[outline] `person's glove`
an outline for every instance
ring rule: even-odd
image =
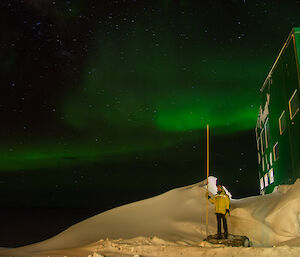
[[[226,209],[225,215],[226,219],[230,214],[230,213],[229,209]]]

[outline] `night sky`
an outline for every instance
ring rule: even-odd
[[[0,44],[0,118],[0,204],[1,208],[0,221],[1,231],[0,246],[17,246],[44,239],[87,217],[123,204],[153,196],[174,188],[198,182],[206,177],[205,130],[207,124],[211,125],[211,174],[219,177],[219,181],[231,191],[234,198],[259,194],[256,144],[254,131],[260,102],[259,89],[292,28],[300,25],[300,1],[264,1],[214,0],[204,1],[162,0],[152,1],[132,0],[98,1],[94,0],[60,1],[37,0],[9,1],[3,0],[0,4],[1,39]]]

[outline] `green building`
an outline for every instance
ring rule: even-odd
[[[299,71],[300,57],[300,28],[294,28],[288,37],[260,90],[261,98],[261,103],[256,128],[256,134],[258,155],[260,190],[261,194],[267,194],[273,192],[274,188],[279,185],[294,183],[297,178],[300,178],[300,118],[299,103],[300,75]]]

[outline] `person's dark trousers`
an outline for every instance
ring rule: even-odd
[[[223,221],[223,225],[225,238],[229,237],[228,236],[228,232],[227,221],[224,214],[218,213],[216,213],[218,228],[218,237],[221,238],[221,220]]]

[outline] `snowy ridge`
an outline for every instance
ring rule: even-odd
[[[109,251],[125,248],[123,256],[128,256],[130,249],[151,249],[154,253],[156,248],[162,250],[166,248],[170,252],[190,249],[192,251],[187,256],[196,256],[196,249],[205,248],[216,249],[202,242],[206,235],[205,231],[206,207],[206,181],[172,190],[158,196],[119,207],[97,215],[72,226],[58,235],[43,242],[19,248],[7,250],[0,250],[0,256],[43,256],[47,253],[66,255],[71,252],[75,256],[85,256],[97,251],[97,247]],[[231,215],[228,219],[229,233],[247,236],[255,246],[262,246],[267,247],[287,244],[291,246],[300,246],[299,239],[300,189],[300,180],[296,180],[296,184],[280,188],[272,194],[261,196],[257,196],[231,201]],[[216,234],[216,219],[214,213],[214,206],[209,203],[209,234]],[[213,192],[215,187],[209,186],[209,191]],[[277,256],[272,250],[271,256]],[[214,256],[207,253],[202,256]],[[298,248],[298,255],[293,256],[300,256],[300,249]],[[153,254],[147,256],[163,256]],[[164,256],[178,256],[165,254]],[[239,256],[244,256],[241,251]],[[210,178],[210,182],[214,180]]]

